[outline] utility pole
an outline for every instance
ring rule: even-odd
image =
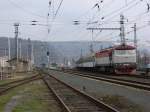
[[[29,37],[28,39],[27,52],[27,57],[28,59],[26,60],[31,61],[32,48],[32,43]]]
[[[100,47],[101,51],[103,49],[103,45],[101,45]]]
[[[138,65],[138,55],[137,42],[137,27],[135,22],[133,27],[130,27],[134,29],[134,45],[136,49],[136,62]]]
[[[137,32],[136,28],[137,30],[136,24],[135,22],[134,27],[132,27],[134,30],[134,45],[137,49]]]
[[[7,48],[5,48],[4,51],[4,57],[8,56],[7,55]]]
[[[84,57],[83,56],[83,52],[81,48],[80,58]]]
[[[10,38],[8,36],[8,57],[9,61],[11,57],[10,54]]]
[[[33,45],[32,43],[31,47],[31,51],[32,49],[31,54],[31,62],[33,66],[34,63],[34,52],[33,48],[34,50]]]
[[[23,40],[19,39],[19,57],[21,60],[22,56],[22,41]]]
[[[47,17],[47,38],[49,38],[49,35],[51,31],[50,26],[50,20],[49,22],[50,18],[51,10],[51,6],[53,5],[53,1],[51,0],[49,0],[48,10],[49,8],[48,12]],[[47,57],[48,65],[47,67],[50,68],[50,53],[48,49],[47,53]],[[49,50],[49,45],[48,48]]]
[[[92,30],[92,42],[90,48],[91,53],[95,52],[94,51],[93,46],[94,48],[94,30]]]
[[[19,28],[19,23],[15,23],[14,25],[15,29],[15,57],[18,63],[18,40]]]
[[[47,36],[49,36],[50,30],[50,26],[49,22],[50,18],[50,13],[52,2],[53,1],[49,1],[49,6],[48,7],[49,11],[48,9],[47,20]]]

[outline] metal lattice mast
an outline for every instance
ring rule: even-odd
[[[122,15],[120,15],[120,31],[121,43],[124,44],[125,44],[125,31],[124,20],[124,16]]]
[[[138,51],[137,46],[138,48],[137,41],[137,27],[135,22],[133,27],[132,27],[134,30],[134,45],[136,49],[136,61],[138,65]]]
[[[18,40],[19,28],[19,23],[15,23],[14,25],[15,29],[15,57],[17,60],[18,62]]]

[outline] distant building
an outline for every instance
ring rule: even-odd
[[[13,58],[10,60],[8,60],[8,62],[15,72],[24,72],[29,71],[29,65],[30,67],[29,62],[29,61],[22,59]]]
[[[11,73],[12,68],[10,66],[8,62],[7,62],[9,58],[7,57],[9,56],[2,56],[4,57],[0,57],[0,79],[2,80],[6,78],[7,77],[9,77],[8,74]]]
[[[4,57],[0,57],[0,67],[4,67],[2,68],[6,67],[9,67],[9,63],[7,62],[8,60],[8,56],[2,56]]]

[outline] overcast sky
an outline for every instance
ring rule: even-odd
[[[150,4],[150,0],[64,0],[61,6],[57,16],[53,23],[51,22],[53,13],[55,13],[58,7],[61,0],[51,0],[53,4],[49,10],[49,0],[0,0],[0,36],[5,36],[14,37],[14,27],[13,25],[16,21],[20,23],[20,38],[30,38],[34,40],[55,41],[67,41],[78,40],[76,41],[83,40],[81,41],[87,40],[91,40],[91,32],[86,30],[86,28],[91,27],[119,27],[120,14],[124,14],[126,23],[126,32],[132,31],[132,27],[135,22],[137,23],[137,27],[146,26],[141,29],[137,31],[138,39],[140,41],[147,41],[146,44],[150,41],[150,34],[149,30],[150,18],[150,11],[148,11],[148,4]],[[103,31],[98,34],[97,35],[98,31],[94,31],[94,40],[101,41],[110,41],[119,40],[119,31]],[[49,19],[50,27],[51,31],[49,34],[47,33],[48,27],[46,26],[47,22],[47,17],[48,11],[50,15]],[[30,25],[32,20],[38,21],[42,25],[32,26]],[[125,36],[129,39],[133,39],[133,33],[129,33],[131,34]],[[73,25],[74,20],[80,21],[80,25]],[[93,6],[97,3],[99,3],[99,9]],[[86,24],[89,23],[96,22],[99,22],[95,24]],[[102,20],[102,16],[104,19]]]

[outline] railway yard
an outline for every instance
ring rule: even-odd
[[[149,88],[150,88],[149,77],[148,79],[136,77],[129,78],[130,80],[127,79],[127,76],[120,77],[112,76],[109,77],[105,75],[99,76],[94,76],[89,74],[93,73],[87,73],[82,71],[67,70],[59,71],[61,70],[44,69],[40,69],[35,72],[30,72],[30,74],[25,72],[20,74],[23,75],[28,74],[28,76],[16,79],[10,79],[0,83],[0,112],[30,112],[28,111],[35,112],[149,112],[150,91]],[[138,79],[135,83],[135,79]]]
[[[124,102],[124,103],[127,101],[122,101],[123,99],[128,101],[127,106],[125,103],[125,108],[129,109],[131,111],[137,111],[141,109],[137,108],[138,107],[140,107],[139,105],[144,108],[147,108],[147,111],[149,111],[149,102],[150,98],[149,95],[149,90],[141,89],[134,86],[133,88],[131,83],[131,86],[130,84],[126,85],[122,84],[119,83],[119,84],[105,80],[100,80],[97,78],[98,79],[82,76],[78,73],[72,74],[74,73],[63,73],[59,71],[52,71],[55,76],[66,82],[71,84],[79,89],[83,90],[83,89],[90,94],[94,96],[96,96],[100,99],[103,99],[103,97],[107,99],[108,96],[108,102],[107,101],[105,102],[110,103],[112,99],[116,101],[112,101],[114,104],[111,105],[116,105],[117,109],[119,106],[119,103]],[[136,105],[137,106],[136,108],[133,109],[131,105],[130,106],[130,102],[132,105],[132,103]],[[124,107],[124,104],[120,104],[120,105]],[[144,84],[145,80],[145,78],[143,81]],[[143,86],[147,86],[149,85],[145,85]],[[147,81],[149,80],[148,78]],[[119,100],[120,97],[120,102]],[[138,110],[133,110],[136,109]],[[122,111],[124,110],[119,110]],[[144,112],[146,111],[145,109]],[[140,80],[142,80],[141,78]],[[110,100],[109,98],[110,96]],[[118,99],[118,103],[117,101]],[[131,108],[129,107],[131,106]]]
[[[0,112],[150,112],[150,40],[149,36],[150,18],[150,0],[0,0]]]

